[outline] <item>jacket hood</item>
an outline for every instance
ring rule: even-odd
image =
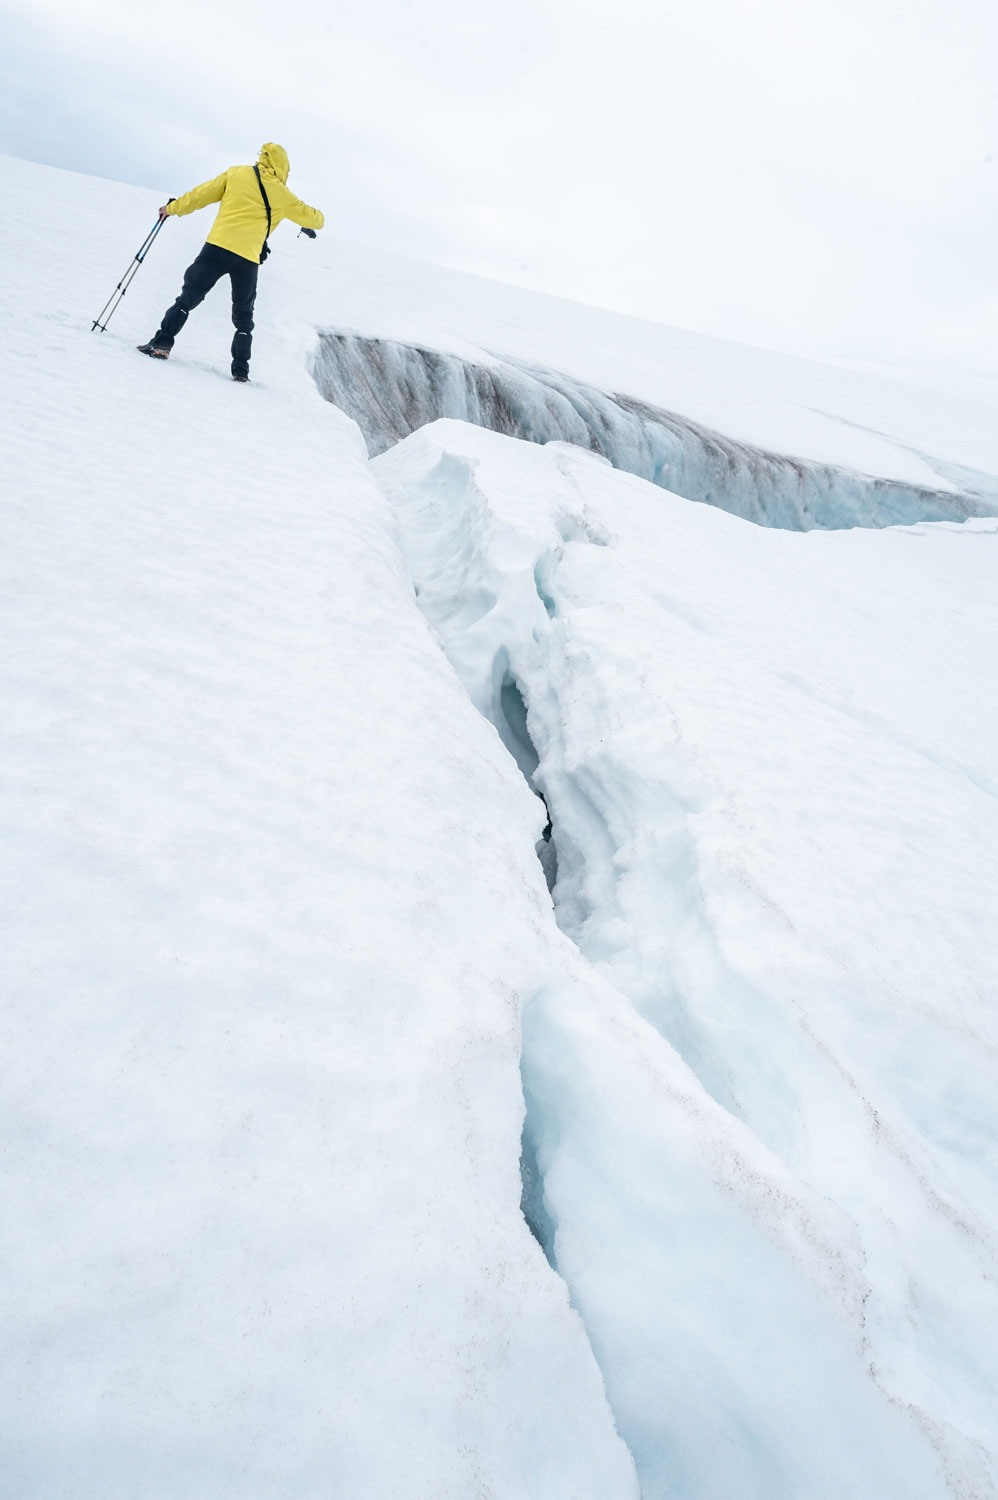
[[[275,143],[267,143],[262,146],[258,161],[258,165],[261,171],[266,171],[277,177],[282,184],[287,182],[290,166],[287,154],[283,147]]]

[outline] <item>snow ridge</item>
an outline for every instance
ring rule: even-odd
[[[692,500],[712,505],[762,525],[801,530],[952,520],[995,513],[998,506],[992,480],[962,472],[960,486],[934,490],[770,452],[732,439],[697,422],[624,395],[606,393],[571,377],[508,359],[479,363],[431,348],[328,330],[321,331],[312,371],[323,396],[357,420],[373,456],[437,418],[453,418],[536,443],[565,440],[606,458],[613,466]]]

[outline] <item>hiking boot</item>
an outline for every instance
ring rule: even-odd
[[[245,374],[234,374],[232,377],[233,380],[240,383],[249,383],[249,376]]]
[[[138,351],[150,356],[162,359],[168,359],[171,349],[156,345],[152,340],[142,345],[136,346]]]

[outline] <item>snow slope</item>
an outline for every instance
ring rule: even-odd
[[[984,1497],[996,1494],[994,993],[998,762],[991,688],[998,635],[994,521],[803,534],[766,529],[673,496],[562,443],[539,447],[449,421],[433,424],[369,464],[358,428],[321,398],[308,372],[321,327],[520,358],[687,412],[737,438],[919,484],[939,484],[945,464],[998,472],[992,416],[973,401],[719,344],[338,246],[279,236],[262,280],[252,386],[229,383],[223,291],[195,313],[167,367],[131,353],[153,329],[206,225],[169,224],[106,335],[88,325],[155,213],[155,195],[7,160],[4,238],[2,808],[5,1188],[0,1466],[18,1496],[575,1497]]]

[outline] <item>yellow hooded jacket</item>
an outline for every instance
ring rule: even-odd
[[[214,180],[201,184],[168,205],[167,214],[181,217],[218,201],[221,206],[206,240],[257,264],[267,232],[267,214],[253,166],[232,166]],[[258,165],[271,210],[271,231],[285,218],[305,228],[322,229],[324,214],[302,202],[286,186],[290,161],[282,146],[270,142],[261,148]]]

